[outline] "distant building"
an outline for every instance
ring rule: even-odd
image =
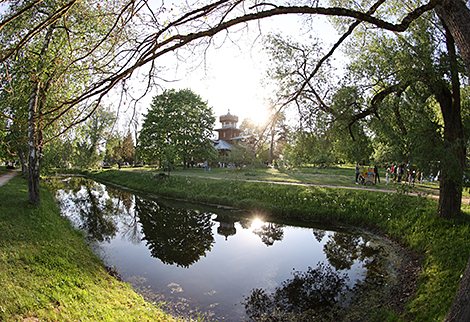
[[[218,133],[218,140],[228,141],[235,137],[239,137],[242,130],[237,128],[238,116],[230,114],[230,109],[227,114],[228,115],[222,115],[219,119],[222,124],[222,128],[216,129]]]
[[[220,116],[219,120],[222,124],[222,128],[215,129],[218,133],[218,139],[213,141],[214,147],[219,151],[219,155],[222,161],[225,161],[225,158],[232,149],[234,149],[233,145],[242,142],[252,142],[253,138],[252,136],[240,136],[242,129],[237,128],[238,116],[230,114],[230,109],[227,114]]]

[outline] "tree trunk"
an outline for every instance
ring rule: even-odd
[[[43,141],[41,125],[41,108],[45,103],[47,90],[50,85],[50,81],[45,84],[40,82],[40,74],[44,72],[39,66],[38,68],[38,73],[32,74],[33,82],[33,88],[31,92],[28,108],[28,134],[29,156],[28,181],[29,203],[33,205],[40,206],[40,164],[42,159],[43,147]],[[52,24],[49,28],[46,34],[44,43],[40,53],[37,59],[42,63],[45,56],[55,28],[55,24]]]
[[[41,144],[41,136],[40,131],[38,128],[37,111],[39,92],[40,85],[39,82],[35,82],[30,98],[28,109],[28,116],[29,120],[28,125],[28,134],[29,156],[28,181],[29,203],[33,205],[40,206],[40,187],[39,183],[40,173],[40,163],[42,151]]]
[[[28,170],[27,165],[27,163],[24,152],[22,148],[19,148],[18,151],[18,156],[19,156],[22,168],[22,171],[23,175],[27,175]]]
[[[270,151],[270,157],[269,164],[273,165],[274,153],[274,131],[275,130],[271,129],[271,134]]]
[[[468,262],[462,278],[460,282],[458,290],[451,307],[444,321],[445,322],[466,322],[470,321],[470,259]]]
[[[460,83],[457,71],[457,66],[454,37],[463,57],[462,50],[466,50],[467,60],[465,61],[467,72],[470,73],[470,27],[470,11],[461,0],[454,0],[448,2],[459,3],[465,7],[458,9],[463,12],[454,12],[454,19],[467,19],[459,23],[467,26],[466,32],[467,42],[466,47],[462,47],[456,37],[455,26],[456,22],[447,20],[452,19],[447,16],[448,12],[438,8],[438,12],[443,22],[446,29],[446,44],[450,58],[451,79],[452,85],[452,95],[450,95],[449,90],[443,86],[437,97],[440,104],[444,122],[444,144],[445,154],[442,160],[442,180],[440,183],[440,196],[438,210],[440,216],[449,219],[454,218],[460,212],[462,193],[462,182],[466,156],[466,149],[464,141],[464,132],[461,115],[460,96]],[[470,259],[469,259],[454,300],[444,322],[466,322],[470,321]],[[466,18],[461,17],[466,15]]]
[[[467,71],[470,75],[470,10],[464,1],[460,0],[442,0],[440,5],[436,6],[436,10],[441,19],[443,20],[449,29],[456,43],[463,60],[466,66]]]
[[[449,56],[451,84],[452,92],[443,81],[437,81],[434,87],[436,98],[440,105],[444,123],[444,154],[441,159],[440,185],[440,193],[438,211],[440,217],[448,219],[456,218],[460,213],[462,193],[462,183],[465,164],[465,160],[466,152],[464,140],[464,132],[461,114],[460,84],[454,39],[445,21],[443,21],[446,32],[446,45]]]

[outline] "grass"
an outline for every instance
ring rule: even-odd
[[[463,271],[470,255],[470,207],[466,204],[462,205],[462,216],[452,221],[443,220],[436,215],[437,201],[433,199],[376,191],[279,184],[241,180],[252,176],[248,168],[235,173],[226,169],[214,169],[209,173],[199,169],[172,172],[171,176],[161,180],[157,179],[158,170],[147,168],[122,171],[87,171],[89,176],[148,193],[199,202],[258,210],[281,219],[354,225],[380,231],[420,255],[423,262],[416,295],[407,305],[405,313],[400,315],[385,307],[379,310],[374,321],[442,321],[450,307]],[[0,229],[2,233],[0,247],[0,321],[22,321],[27,318],[36,318],[42,321],[118,320],[123,321],[163,321],[167,319],[154,305],[147,303],[126,284],[118,282],[106,273],[100,260],[95,257],[84,243],[82,234],[71,228],[67,220],[58,215],[58,210],[47,189],[42,190],[43,206],[39,209],[27,205],[27,182],[18,176],[0,189]],[[353,182],[354,169],[340,167],[332,169],[295,169],[286,171],[273,169],[256,170],[255,179],[261,181],[268,179],[287,182],[313,182],[321,185],[341,177]],[[433,183],[423,189],[436,189]]]
[[[280,168],[262,167],[254,169],[251,167],[241,168],[212,168],[211,171],[206,171],[202,168],[192,168],[184,170],[179,166],[169,174],[171,175],[196,176],[201,177],[225,179],[247,180],[254,181],[271,181],[289,183],[339,186],[344,187],[357,187],[355,184],[355,170],[353,165],[338,165],[326,168],[311,167],[297,168]],[[439,189],[439,183],[426,181],[422,184],[415,184],[413,189],[417,192],[438,195]],[[381,184],[363,187],[372,190],[380,190],[387,189],[393,191],[400,185],[391,181],[390,185],[386,185],[385,174],[385,169],[379,169]],[[149,166],[142,167],[123,167],[121,171],[125,171],[151,173],[157,173],[162,171]],[[362,167],[361,170],[366,170],[366,167]],[[468,196],[468,193],[464,195]]]
[[[97,179],[110,182],[148,193],[206,203],[210,203],[257,210],[284,220],[301,220],[305,222],[326,222],[338,224],[346,224],[378,230],[396,240],[422,257],[422,270],[416,295],[407,305],[406,312],[399,317],[384,307],[378,314],[382,317],[387,315],[389,321],[442,321],[450,307],[463,271],[470,256],[470,208],[467,204],[462,204],[463,216],[452,221],[443,220],[436,215],[437,200],[429,198],[411,196],[397,193],[295,185],[282,185],[270,183],[235,180],[217,180],[197,176],[173,175],[162,180],[157,180],[154,172],[111,171],[91,171],[87,174]]]
[[[42,206],[38,209],[27,204],[27,181],[18,175],[0,189],[0,229],[2,233],[0,240],[0,321],[175,321],[158,309],[154,304],[148,303],[127,284],[120,282],[106,272],[100,259],[96,257],[85,243],[82,233],[72,228],[67,220],[59,215],[59,211],[48,189],[42,187],[41,194]]]

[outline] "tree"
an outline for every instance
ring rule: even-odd
[[[312,165],[323,166],[331,164],[336,161],[334,154],[332,153],[333,149],[332,144],[327,135],[316,134],[306,129],[303,130],[299,128],[295,131],[293,131],[283,151],[284,158],[287,163],[294,166],[307,165]]]
[[[99,27],[112,26],[109,32],[97,42],[97,46],[80,46],[85,50],[89,48],[102,48],[105,39],[117,39],[123,31],[117,27],[140,20],[147,29],[147,33],[142,36],[129,38],[129,48],[120,52],[105,49],[113,58],[114,63],[120,63],[104,77],[91,78],[87,85],[70,94],[68,99],[59,100],[53,110],[68,110],[80,103],[95,99],[95,103],[90,109],[91,114],[103,97],[121,81],[130,78],[137,68],[149,65],[148,77],[157,77],[158,67],[154,62],[157,58],[182,48],[187,48],[191,45],[208,45],[211,37],[232,27],[245,23],[279,15],[293,14],[341,16],[356,19],[350,26],[349,30],[332,49],[332,53],[360,22],[366,22],[387,30],[402,32],[408,28],[411,22],[417,19],[425,12],[435,10],[439,13],[456,41],[468,70],[470,70],[470,18],[470,10],[462,0],[433,0],[423,5],[409,6],[398,19],[399,23],[390,23],[373,15],[386,0],[379,0],[366,12],[349,7],[339,7],[324,8],[317,5],[298,5],[286,6],[264,3],[256,3],[246,11],[243,7],[245,2],[224,0],[191,10],[184,8],[183,13],[172,19],[167,19],[165,6],[154,10],[149,8],[145,0],[123,2],[123,6],[113,6],[118,8],[107,25],[101,21]],[[31,43],[37,43],[36,35],[44,36],[48,30],[54,32],[57,22],[65,21],[71,10],[79,8],[82,2],[74,1],[56,4],[45,16],[37,14],[45,2],[40,1],[14,2],[12,13],[1,17],[0,26],[4,30],[20,21],[32,21],[23,33],[10,33],[16,36],[15,40],[5,42],[4,53],[0,62],[12,61],[15,54]],[[304,88],[312,79],[316,72],[315,70],[298,89]],[[148,9],[147,21],[138,14],[143,8]],[[32,121],[30,134],[35,134],[33,123],[36,124],[36,118],[31,117],[35,112],[28,117]],[[31,108],[35,103],[36,91],[32,90],[30,96]],[[110,67],[110,60],[101,59],[104,63],[99,67]],[[61,26],[65,32],[74,23]],[[30,154],[36,156],[40,156],[41,149]],[[82,55],[76,62],[89,57],[89,55]],[[52,118],[51,122],[55,122],[59,118]],[[124,90],[129,88],[123,83]],[[159,20],[159,14],[165,17]],[[33,20],[28,17],[40,17]],[[46,40],[43,45],[50,44]],[[102,68],[95,69],[102,72]],[[291,100],[295,101],[295,94]],[[44,87],[37,86],[38,90]],[[105,8],[111,9],[112,5]],[[153,25],[154,29],[148,27]]]
[[[170,148],[178,160],[172,161],[181,161],[186,168],[192,157],[206,158],[211,157],[211,150],[215,150],[212,146],[210,140],[215,122],[215,118],[212,114],[212,109],[197,95],[188,89],[178,91],[172,90],[167,90],[160,95],[154,97],[152,101],[151,107],[148,112],[144,117],[144,122],[139,135],[139,152],[144,158],[148,162],[165,159]]]
[[[461,114],[460,93],[460,78],[465,77],[464,70],[459,64],[452,37],[436,16],[427,13],[424,19],[414,22],[406,33],[396,36],[390,36],[381,31],[377,31],[369,35],[361,33],[356,41],[354,37],[348,50],[352,63],[349,72],[357,75],[351,78],[355,84],[361,84],[364,94],[370,93],[368,106],[352,116],[351,120],[370,118],[381,137],[402,151],[403,157],[400,161],[415,161],[427,166],[432,161],[440,161],[440,196],[438,210],[440,216],[446,218],[455,218],[460,212],[462,192],[462,181],[465,162],[464,134]],[[359,49],[358,42],[368,37],[366,44]]]
[[[122,139],[121,134],[118,132],[113,132],[108,135],[106,139],[105,152],[105,153],[103,161],[104,161],[106,165],[110,165],[115,164],[121,159],[120,152],[120,146]]]
[[[107,164],[115,164],[119,162],[124,162],[130,164],[134,164],[136,154],[134,142],[132,136],[132,135],[129,131],[128,133],[124,138],[118,133],[109,133],[107,136],[105,153],[104,160]]]
[[[81,167],[85,167],[96,166],[98,162],[103,160],[102,152],[105,152],[100,148],[105,145],[106,139],[110,133],[116,120],[115,113],[104,108],[99,108],[88,120],[78,127],[75,131],[76,136],[75,141],[75,146],[76,156],[74,162]]]
[[[2,16],[3,26],[0,36],[0,41],[4,49],[2,59],[2,74],[8,77],[3,77],[2,114],[17,123],[24,124],[23,131],[27,128],[27,139],[29,148],[28,161],[29,203],[40,205],[39,182],[41,164],[45,144],[76,124],[87,119],[96,109],[99,104],[88,101],[75,109],[70,105],[63,105],[85,89],[90,81],[97,81],[103,73],[107,74],[117,66],[111,61],[116,57],[116,51],[119,45],[120,36],[125,36],[120,22],[111,23],[116,17],[108,2],[102,4],[74,1],[51,0],[34,2],[18,1],[10,1],[7,9]]]
[[[284,111],[275,111],[271,109],[269,118],[267,122],[267,135],[269,135],[270,143],[270,152],[269,163],[271,164],[281,156],[283,150],[288,139],[289,133],[289,128],[286,122],[286,117]]]
[[[256,124],[249,118],[244,119],[240,127],[243,131],[242,134],[248,136],[252,136],[254,140],[254,148],[260,160],[273,165],[273,160],[279,158],[287,141],[290,129],[286,122],[286,119],[284,111],[277,112],[272,110],[269,118],[262,124]]]
[[[76,143],[73,139],[71,135],[64,135],[54,139],[48,144],[44,148],[44,156],[42,160],[42,171],[52,171],[58,168],[62,169],[66,169],[72,166],[76,161],[76,152],[75,145]]]
[[[279,5],[275,3],[256,3],[248,9],[244,1],[221,0],[192,10],[184,10],[182,14],[166,20],[167,9],[163,6],[154,10],[150,10],[149,20],[143,22],[147,28],[145,33],[140,37],[128,42],[130,49],[115,55],[115,60],[120,62],[119,67],[104,77],[91,81],[79,91],[73,93],[73,98],[57,101],[56,109],[69,109],[81,103],[96,98],[95,108],[108,92],[119,84],[128,89],[121,81],[129,78],[139,67],[149,66],[148,77],[158,77],[158,67],[155,63],[156,59],[168,53],[175,52],[180,49],[200,44],[205,49],[211,42],[211,37],[245,23],[275,16],[291,14],[304,14],[304,16],[322,15],[347,17],[343,20],[346,26],[349,22],[348,30],[333,47],[326,57],[331,55],[356,27],[363,22],[384,29],[396,32],[406,31],[412,22],[420,18],[426,12],[433,11],[439,15],[455,41],[467,70],[470,71],[470,10],[463,0],[430,0],[426,4],[400,3],[398,16],[389,17],[387,10],[376,14],[377,10],[386,0],[378,0],[367,12],[350,6],[358,1],[347,2],[345,6],[319,7],[318,2],[296,5]],[[65,16],[78,1],[71,1],[59,6],[54,6],[55,10],[48,15],[38,15],[33,11],[45,1],[36,0],[29,2],[11,15],[0,18],[0,29],[20,21],[34,21],[28,17],[39,17],[26,32],[18,33],[17,41],[6,42],[3,47],[3,55],[0,59],[1,63],[11,61],[17,52],[32,41],[36,35],[45,33],[49,27]],[[115,17],[117,21],[129,22],[132,18],[136,18],[140,9],[148,8],[147,1],[130,1],[121,7]],[[314,69],[297,89],[303,89],[316,74]],[[443,202],[442,213],[449,211],[452,215],[455,208],[448,202]],[[297,95],[293,94],[286,102],[297,100]],[[58,118],[53,118],[49,124],[54,123]],[[449,115],[452,120],[456,115]],[[37,120],[30,116],[29,120]],[[130,16],[124,15],[129,11]],[[441,99],[446,100],[445,94]]]
[[[135,149],[134,142],[132,136],[132,135],[129,131],[128,134],[127,134],[122,142],[121,155],[122,160],[127,163],[132,164],[135,160]]]

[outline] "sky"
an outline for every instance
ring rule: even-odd
[[[259,122],[265,119],[267,115],[268,100],[272,95],[273,89],[266,88],[261,84],[266,75],[267,68],[269,63],[263,50],[261,40],[259,39],[254,43],[247,40],[244,44],[239,44],[238,48],[234,46],[228,46],[209,52],[207,59],[207,69],[188,75],[185,79],[170,85],[181,88],[189,88],[209,103],[217,117],[227,114],[228,110],[239,117],[239,126],[244,118],[251,118],[254,122]],[[294,15],[290,17],[278,17],[262,22],[263,33],[277,32],[300,39],[302,25]],[[326,43],[333,42],[338,38],[335,31],[325,19],[318,19],[318,30],[322,30],[322,35],[317,35],[323,38]]]
[[[265,78],[268,65],[266,55],[262,49],[262,42],[260,38],[254,40],[258,33],[254,34],[236,44],[226,44],[219,48],[211,48],[207,53],[203,66],[198,67],[195,71],[186,71],[195,66],[189,65],[181,65],[176,69],[169,69],[165,78],[177,81],[160,84],[167,89],[183,89],[188,88],[198,95],[212,107],[216,121],[215,128],[220,126],[219,117],[228,113],[239,116],[238,127],[242,122],[244,118],[250,118],[255,122],[261,122],[267,118],[268,99],[273,95],[273,89],[264,88],[261,81]],[[296,16],[292,15],[266,19],[261,22],[262,34],[266,35],[271,32],[279,33],[290,36],[296,40],[301,40],[306,37],[304,32],[305,28]],[[325,48],[329,48],[339,37],[326,18],[316,17],[315,24],[317,33],[313,35],[319,37],[324,40]],[[140,112],[144,115],[150,104],[151,98],[159,93],[153,92],[140,103]]]

